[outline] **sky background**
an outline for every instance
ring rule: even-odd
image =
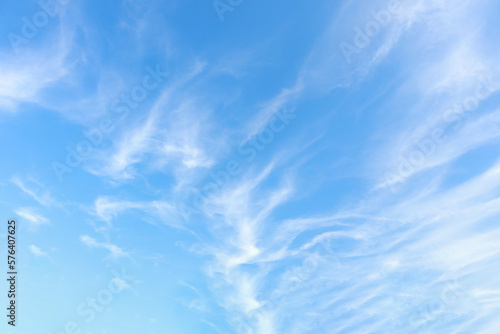
[[[401,333],[499,334],[500,322],[500,113],[499,2],[491,0],[340,1],[186,0],[160,1],[132,0],[113,1],[43,0],[0,3],[0,159],[1,252],[6,252],[7,219],[17,218],[18,278],[17,327],[11,328],[2,314],[1,333],[71,334],[200,333],[206,334]],[[8,304],[6,280],[1,280],[2,310]]]

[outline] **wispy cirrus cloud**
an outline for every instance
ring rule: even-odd
[[[17,111],[17,106],[21,103],[34,103],[39,102],[39,95],[43,89],[63,78],[67,73],[64,59],[66,55],[66,50],[60,51],[56,50],[54,54],[41,55],[44,59],[40,61],[40,56],[34,57],[32,59],[23,56],[24,59],[15,61],[4,56],[0,58],[0,68],[3,74],[4,79],[0,84],[0,107],[3,111],[12,112]]]
[[[310,217],[278,218],[279,207],[286,207],[293,211],[294,187],[274,184],[274,191],[264,182],[276,167],[272,167],[233,184],[206,204],[203,212],[214,220],[214,246],[206,249],[214,258],[207,270],[220,302],[240,332],[276,333],[284,331],[295,333],[322,332],[326,326],[339,332],[376,332],[408,330],[418,331],[433,330],[446,326],[457,328],[471,328],[473,323],[480,323],[483,331],[491,333],[497,322],[489,316],[496,306],[487,305],[486,293],[480,301],[474,287],[488,285],[491,291],[496,291],[479,273],[494,264],[498,254],[493,245],[499,231],[493,223],[498,217],[497,203],[499,194],[496,182],[497,166],[490,169],[447,190],[440,177],[426,188],[411,186],[408,193],[394,194],[381,191],[366,194],[363,200],[344,209]],[[440,69],[441,75],[431,77],[429,69],[425,85],[416,84],[425,74],[410,72],[407,85],[393,93],[416,92],[425,103],[417,104],[407,114],[409,126],[386,132],[387,138],[405,135],[417,119],[421,122],[425,113],[432,123],[421,123],[421,127],[431,129],[444,127],[438,115],[436,122],[432,117],[433,109],[428,109],[427,102],[436,104],[436,97],[442,97],[438,103],[443,109],[457,96],[445,96],[460,86],[461,101],[476,90],[478,76],[494,69],[488,59],[482,58],[478,48],[471,47],[469,35],[456,40],[455,44],[443,46],[455,60],[448,68],[442,65],[451,58],[444,57],[429,68]],[[415,7],[404,7],[395,24],[394,35],[388,35],[387,45],[373,40],[372,49],[362,51],[375,56],[364,63],[372,71],[398,47],[398,41],[405,42],[408,34],[418,32],[423,40],[427,38],[426,23],[433,29],[444,16],[449,28],[457,24],[472,3],[468,2],[450,14],[444,2],[420,3]],[[496,111],[480,109],[477,116],[446,133],[447,139],[416,173],[441,165],[446,166],[465,153],[497,140]],[[301,80],[306,84],[324,84],[306,65]],[[391,140],[394,147],[410,149],[412,140]],[[392,163],[385,151],[377,151],[388,166]],[[321,245],[332,250],[327,256],[315,247]],[[485,307],[475,314],[471,306],[479,304]],[[447,37],[441,35],[435,38],[449,38],[453,31],[446,29]],[[463,50],[478,50],[478,55],[471,55]],[[286,95],[280,94],[276,100],[282,104]],[[321,70],[329,66],[318,66],[318,72],[331,73]],[[341,80],[334,83],[331,87],[347,82]],[[449,176],[450,170],[443,169],[442,173]],[[437,309],[429,310],[430,305],[438,305]],[[385,314],[390,309],[391,320]],[[468,69],[457,73],[456,68]]]
[[[72,67],[67,58],[71,51],[73,38],[74,37],[71,29],[66,29],[72,25],[64,18],[61,18],[59,29],[49,38],[52,42],[49,46],[36,48],[32,45],[20,54],[13,54],[9,52],[0,52],[0,70],[2,71],[4,80],[0,81],[0,108],[5,112],[17,112],[19,104],[26,103],[32,103],[47,106],[53,104],[44,97],[44,90],[54,86],[64,80],[69,74]]]
[[[180,223],[177,216],[177,210],[173,205],[165,201],[157,200],[159,201],[128,201],[106,197],[100,197],[95,200],[93,211],[96,216],[101,220],[110,224],[113,219],[122,214],[132,211],[144,212],[154,217],[167,224],[172,224],[174,227]]]
[[[33,179],[24,180],[19,177],[15,176],[11,180],[17,187],[32,198],[37,202],[45,207],[60,206],[60,204],[41,183]]]
[[[34,245],[30,245],[29,248],[30,252],[36,257],[40,257],[41,258],[45,257],[49,258],[49,257],[48,253],[44,251],[40,248]]]
[[[32,75],[15,65],[9,73],[9,57],[0,60],[14,84],[0,89],[0,104],[13,109],[26,103],[59,112],[54,133],[71,142],[75,130],[114,114],[108,104],[125,101],[151,61],[161,64],[165,80],[126,116],[108,136],[100,138],[94,154],[86,158],[84,168],[56,190],[81,208],[63,228],[53,230],[55,238],[76,234],[81,247],[90,248],[91,265],[104,256],[120,260],[141,253],[148,283],[140,291],[147,296],[152,314],[139,314],[151,331],[226,333],[428,333],[494,333],[498,332],[499,284],[490,278],[499,276],[500,163],[497,158],[500,118],[498,108],[498,49],[493,21],[499,11],[494,1],[425,0],[392,2],[383,0],[361,4],[351,1],[280,5],[268,3],[261,10],[249,3],[238,10],[239,20],[226,21],[226,30],[204,24],[206,6],[190,7],[189,2],[149,3],[134,0],[108,5],[95,12],[109,11],[111,20],[93,19],[92,4],[79,7],[61,26],[69,42],[53,53],[40,49],[43,61],[51,54],[61,56]],[[9,180],[25,195],[55,214],[60,204],[41,182],[16,176]],[[124,333],[138,331],[133,322],[121,321],[124,314],[138,314],[135,302],[121,304],[114,324],[110,308],[109,321]],[[35,207],[16,207],[16,214],[32,227],[50,223]],[[398,171],[401,157],[413,162],[418,148],[425,156],[397,181],[385,178],[387,172]],[[281,15],[257,26],[249,25],[247,14],[273,12],[276,5]],[[293,125],[274,132],[272,122],[286,110],[293,110]],[[28,250],[40,260],[51,253],[33,244]],[[88,222],[100,236],[95,238],[80,229]],[[170,287],[180,281],[185,288],[172,297]],[[34,68],[35,56],[27,52],[27,68]],[[185,10],[189,20],[180,22],[177,10]],[[344,42],[356,49],[348,56],[343,51]],[[131,288],[116,277],[115,287]],[[238,172],[228,173],[229,162],[238,167]],[[80,262],[71,271],[91,268]],[[284,31],[301,31],[284,38]],[[47,74],[47,81],[30,82]],[[297,22],[308,28],[293,30]],[[26,92],[15,92],[26,84]],[[123,249],[132,244],[135,251]]]
[[[116,181],[123,181],[137,178],[137,167],[141,166],[141,170],[158,171],[164,171],[177,177],[179,183],[185,183],[184,176],[189,176],[192,170],[210,168],[214,163],[214,157],[217,151],[213,146],[210,154],[207,149],[209,144],[217,144],[208,135],[214,131],[210,117],[210,109],[199,102],[196,93],[188,93],[190,83],[203,73],[205,65],[197,61],[186,73],[172,82],[164,89],[151,107],[146,110],[146,117],[136,119],[125,126],[125,130],[112,139],[114,144],[111,149],[99,153],[95,162],[89,167],[92,172],[98,175],[107,176]]]
[[[80,236],[80,241],[85,245],[90,248],[101,248],[105,249],[109,251],[111,257],[114,258],[129,257],[129,253],[126,252],[121,248],[109,242],[100,242],[93,238],[87,235],[84,235]]]
[[[482,276],[473,274],[492,267],[498,255],[494,241],[500,231],[487,222],[500,216],[496,206],[500,189],[495,182],[490,182],[488,191],[483,184],[497,175],[498,168],[495,164],[492,169],[452,189],[438,188],[425,197],[415,194],[384,207],[378,207],[378,197],[359,208],[323,218],[282,221],[276,219],[272,213],[293,198],[288,194],[272,204],[277,193],[287,194],[280,187],[263,198],[262,185],[237,187],[227,191],[227,201],[217,200],[221,221],[215,230],[217,245],[208,251],[216,258],[207,271],[211,277],[218,278],[214,284],[216,293],[220,293],[221,303],[240,325],[241,333],[245,327],[265,334],[294,329],[299,333],[313,329],[320,330],[327,324],[338,330],[356,330],[362,328],[378,333],[388,326],[395,331],[405,328],[415,330],[439,328],[441,324],[466,314],[463,324],[480,319],[487,314],[471,313],[472,304],[481,303],[474,286],[489,286]],[[483,325],[485,330],[494,328],[495,322],[491,318]],[[314,246],[320,243],[331,249],[331,254]],[[488,228],[488,234],[474,228],[478,224]],[[389,309],[395,321],[389,321],[385,314]],[[429,311],[428,306],[439,303],[439,309]],[[485,293],[481,298],[485,303],[489,297]]]
[[[21,207],[14,210],[14,211],[17,215],[23,219],[28,222],[31,227],[38,227],[42,225],[46,225],[50,224],[49,220],[40,214],[39,214],[35,208],[31,207]]]

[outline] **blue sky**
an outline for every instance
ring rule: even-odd
[[[252,333],[267,334],[290,333],[474,333],[497,334],[500,327],[499,241],[500,195],[500,74],[498,37],[500,4],[494,0],[340,1],[156,1],[136,0],[110,1],[44,0],[1,3],[0,76],[0,158],[0,204],[3,221],[15,217],[18,222],[18,322],[15,329],[1,321],[2,333],[93,334],[170,333]],[[6,249],[6,224],[0,243]]]

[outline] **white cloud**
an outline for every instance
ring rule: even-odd
[[[364,189],[361,181],[349,190],[343,182],[332,185],[326,173],[329,169],[302,168],[301,161],[309,158],[293,156],[299,149],[293,147],[285,153],[264,154],[245,172],[231,180],[219,192],[202,203],[199,220],[204,223],[195,250],[210,258],[203,266],[211,283],[210,290],[229,319],[252,325],[254,332],[263,334],[288,333],[358,332],[362,333],[443,332],[443,324],[451,325],[450,333],[467,332],[496,333],[499,321],[492,317],[500,306],[500,284],[490,278],[499,276],[497,241],[500,237],[500,162],[487,166],[476,166],[465,174],[456,175],[452,163],[469,152],[499,140],[500,112],[483,108],[456,128],[447,128],[438,112],[456,98],[462,99],[474,90],[477,76],[497,68],[483,55],[471,27],[477,24],[477,12],[466,15],[474,1],[421,0],[402,3],[402,9],[385,31],[381,32],[352,65],[338,58],[338,43],[352,37],[352,31],[338,31],[363,25],[370,9],[385,8],[387,1],[371,3],[354,13],[355,2],[344,1],[332,24],[314,47],[292,87],[281,91],[264,105],[243,132],[243,141],[259,133],[277,112],[298,102],[307,92],[328,92],[335,87],[353,85],[364,79],[396,50],[408,58],[390,65],[405,65],[404,69],[397,68],[400,86],[371,100],[387,98],[380,111],[380,123],[402,120],[390,130],[379,135],[387,140],[379,147],[373,147],[371,139],[362,152],[376,151],[368,161],[370,179],[380,180],[380,170],[395,164],[398,157],[411,152],[415,142],[437,127],[447,130],[447,138],[421,165],[407,176],[416,182],[407,182],[404,192],[388,193],[384,184],[361,199],[357,198]],[[175,174],[178,184],[187,185],[215,165],[226,145],[226,134],[212,117],[212,108],[191,91],[187,83],[199,74],[197,69],[182,82],[167,87],[149,111],[137,114],[112,141],[111,147],[102,149],[92,172],[117,181],[130,181],[151,170]],[[97,196],[90,214],[109,225],[122,215],[137,214],[138,220],[159,221],[179,229],[180,216],[175,203],[182,202],[185,188],[173,186],[173,192],[181,199],[171,202],[164,199],[165,189],[154,189],[154,183],[145,178],[149,190],[162,194],[161,200],[132,200],[119,197]],[[43,206],[56,206],[56,200],[39,184],[14,177],[12,182]],[[82,234],[79,239],[86,247],[106,250],[114,258],[129,257],[129,253],[108,240],[102,241]],[[31,208],[20,208],[15,212],[33,225],[45,224],[49,221]],[[200,295],[185,302],[190,309],[205,312],[210,306]],[[317,193],[311,194],[302,184],[316,179],[323,183]],[[410,54],[425,46],[424,53],[438,52],[441,56],[415,59]],[[32,244],[29,251],[37,258],[49,255]],[[125,281],[115,278],[112,283],[122,289],[131,289]],[[341,106],[348,106],[351,92],[347,92]],[[29,94],[34,100],[41,88],[36,88]],[[409,94],[416,102],[407,108]],[[13,104],[24,98],[8,97]],[[428,178],[424,170],[437,172]]]
[[[129,180],[138,176],[137,170],[148,171],[160,171],[171,173],[177,177],[179,184],[187,183],[190,176],[198,169],[205,169],[213,166],[218,151],[217,146],[224,146],[224,141],[214,139],[211,116],[211,109],[198,101],[197,94],[191,90],[190,83],[203,73],[204,65],[196,62],[186,74],[170,83],[162,92],[153,105],[147,112],[146,119],[131,117],[124,131],[113,138],[113,147],[99,152],[100,156],[93,163],[90,168],[91,172],[103,176],[107,176],[117,181]]]
[[[416,174],[426,170],[440,166],[449,164],[461,156],[479,147],[491,142],[497,141],[500,135],[500,111],[495,111],[476,118],[475,120],[464,118],[460,120],[459,129],[453,132],[448,131],[438,143],[429,141],[430,135],[415,139],[413,143],[408,143],[408,147],[399,145],[399,153],[395,159],[385,159],[385,168],[389,173],[383,182],[376,186],[377,189],[395,185],[406,181]],[[417,144],[425,142],[434,148],[427,153]],[[447,124],[440,127],[435,127],[440,131],[445,131]],[[419,160],[412,160],[418,154]],[[453,125],[457,128],[457,123]]]
[[[51,46],[43,49],[30,49],[28,48],[19,54],[3,53],[0,54],[0,72],[2,72],[2,79],[0,82],[0,107],[3,111],[16,112],[19,104],[26,103],[50,104],[42,96],[43,90],[61,81],[69,72],[70,67],[67,63],[66,58],[70,50],[70,42],[73,36],[62,29],[52,42]]]
[[[30,59],[24,59],[20,62],[15,62],[11,60],[0,59],[0,68],[3,74],[0,84],[0,108],[6,111],[16,111],[18,103],[27,102],[39,102],[39,94],[42,89],[61,79],[67,73],[63,64],[64,53],[53,57]]]
[[[30,245],[29,248],[30,252],[36,257],[48,257],[48,253],[47,253],[43,251],[38,247],[34,245]]]
[[[102,248],[108,250],[113,258],[128,257],[129,255],[128,253],[124,251],[119,247],[111,243],[107,242],[99,242],[97,241],[93,238],[87,235],[83,235],[80,237],[80,241],[90,248]]]
[[[246,132],[247,132],[242,144],[244,144],[254,136],[260,133],[268,124],[272,117],[278,113],[283,111],[299,98],[304,88],[303,83],[299,81],[291,88],[285,89],[274,97],[269,102],[268,100],[250,123]]]
[[[28,222],[31,227],[36,227],[42,225],[49,224],[49,223],[48,219],[41,215],[37,213],[36,209],[35,209],[31,207],[21,207],[13,211],[18,215],[18,216],[24,219]]]
[[[50,193],[46,191],[44,186],[38,182],[32,179],[24,181],[19,177],[15,176],[10,180],[25,193],[31,197],[36,201],[42,205],[47,207],[56,206],[60,205],[58,201],[52,197]]]
[[[226,310],[242,328],[250,324],[254,331],[262,333],[322,331],[326,326],[340,330],[383,332],[390,325],[396,331],[400,328],[415,330],[421,325],[433,330],[448,319],[465,316],[463,323],[480,319],[472,310],[474,303],[481,303],[481,310],[493,310],[498,305],[496,295],[491,293],[478,293],[477,287],[488,287],[488,291],[499,290],[498,284],[491,284],[481,273],[489,269],[492,275],[498,271],[494,265],[498,254],[494,244],[500,232],[492,223],[500,217],[498,163],[486,171],[450,189],[433,187],[423,196],[419,193],[403,196],[378,193],[358,207],[315,218],[308,217],[280,220],[273,215],[276,209],[293,199],[290,184],[284,183],[270,190],[265,181],[280,170],[275,167],[258,174],[245,175],[242,181],[233,183],[218,196],[207,202],[203,212],[212,218],[215,243],[206,250],[215,257],[208,267],[209,277],[214,278],[213,290]],[[447,318],[425,313],[436,301],[442,305],[442,312]],[[494,326],[490,320],[485,329]]]
[[[128,283],[123,280],[119,278],[116,277],[112,279],[113,284],[119,289],[122,290],[130,289],[131,287]]]
[[[142,214],[146,214],[150,217],[170,226],[182,228],[180,217],[175,207],[171,204],[165,201],[160,200],[156,201],[127,201],[105,197],[100,197],[95,199],[93,213],[101,220],[105,222],[110,226],[113,219],[122,214],[133,211],[138,211]]]

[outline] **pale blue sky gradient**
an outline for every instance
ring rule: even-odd
[[[498,37],[500,4],[494,0],[340,1],[159,1],[133,0],[111,1],[42,1],[42,8],[37,2],[1,2],[0,76],[0,176],[2,221],[15,217],[19,224],[19,293],[18,325],[14,330],[1,321],[1,333],[45,334],[226,333],[290,334],[313,333],[464,333],[498,334],[500,326],[500,224],[500,74]],[[5,252],[5,227],[1,231],[1,252]]]

